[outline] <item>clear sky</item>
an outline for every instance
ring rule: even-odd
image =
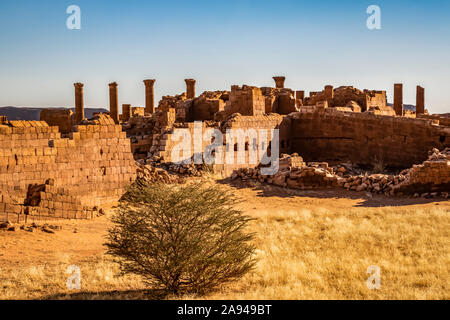
[[[382,1],[324,1],[280,0],[174,1],[129,0],[125,1],[87,0],[0,0],[0,106],[74,106],[73,82],[85,82],[85,105],[91,107],[108,107],[108,82],[117,81],[119,85],[119,102],[144,106],[144,87],[142,79],[156,78],[155,91],[158,100],[162,95],[177,94],[185,90],[184,78],[196,78],[198,94],[206,90],[228,90],[232,84],[266,86],[274,86],[272,75],[283,75],[287,77],[286,86],[295,90],[318,91],[325,85],[353,85],[361,89],[388,90],[388,100],[392,101],[393,83],[404,82],[404,102],[414,104],[416,84],[426,88],[426,106],[434,113],[450,112],[450,0]],[[366,28],[367,7],[373,4],[380,6],[382,30],[371,30]],[[81,8],[81,30],[70,30],[66,28],[67,7],[74,4]]]

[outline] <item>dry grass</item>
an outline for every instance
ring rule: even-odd
[[[258,235],[258,244],[260,261],[256,272],[248,276],[239,284],[207,297],[214,299],[449,299],[449,272],[450,258],[448,249],[450,224],[449,211],[436,208],[425,210],[396,210],[391,208],[361,209],[335,212],[328,209],[318,208],[317,210],[267,211],[257,212],[259,219],[254,227]],[[371,264],[381,267],[381,290],[368,290],[366,283],[366,270]]]
[[[449,250],[450,216],[449,203],[445,202],[438,206],[434,204],[376,208],[357,207],[352,200],[302,198],[296,199],[274,199],[257,197],[255,193],[248,191],[240,191],[247,197],[242,209],[257,219],[252,223],[252,231],[256,232],[259,262],[256,270],[240,281],[224,287],[205,297],[187,296],[181,297],[188,299],[397,299],[450,299],[449,282],[450,255]],[[162,296],[160,291],[145,291],[145,285],[135,276],[118,276],[117,266],[101,254],[76,261],[82,272],[82,292],[71,292],[64,286],[68,276],[65,272],[67,266],[74,263],[74,258],[63,253],[51,263],[43,265],[36,262],[36,266],[12,267],[0,270],[0,299],[31,299],[54,298],[100,299],[171,298]],[[366,285],[366,270],[371,264],[381,267],[381,290],[369,290]]]

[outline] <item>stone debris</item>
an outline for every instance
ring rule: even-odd
[[[62,230],[62,226],[48,224],[44,224],[41,226],[35,223],[18,225],[19,224],[12,224],[11,222],[7,221],[0,224],[0,231],[2,230],[10,232],[15,232],[19,230],[20,230],[32,233],[36,230],[39,230],[45,233],[52,234],[53,234],[57,231],[58,231]]]
[[[419,165],[414,165],[407,173],[404,180],[393,188],[394,193],[399,194],[418,194],[420,193],[428,197],[432,197],[437,193],[441,193],[447,196],[450,189],[450,148],[446,148],[441,152],[437,149],[430,150],[428,160]]]
[[[348,163],[332,168],[326,163],[304,163],[302,158],[297,155],[282,155],[280,159],[280,171],[273,176],[265,176],[260,174],[260,168],[251,169],[245,168],[237,170],[231,176],[232,180],[240,179],[245,181],[251,180],[293,189],[317,189],[338,187],[357,192],[365,192],[369,195],[376,194],[384,194],[389,196],[398,195],[408,195],[416,197],[440,197],[449,198],[450,182],[450,147],[441,152],[434,148],[427,161],[410,169],[404,170],[397,175],[387,174],[377,174],[353,175],[349,174],[353,169]],[[424,192],[429,189],[435,192]],[[419,194],[417,190],[423,190]]]
[[[169,173],[168,171],[163,169],[154,167],[150,165],[139,164],[137,171],[137,179],[143,181],[147,183],[155,183],[160,182],[168,184],[180,184],[185,183],[185,179],[177,175]]]

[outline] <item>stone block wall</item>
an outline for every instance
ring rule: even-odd
[[[300,112],[291,115],[291,130],[289,135],[292,141],[290,151],[302,155],[306,161],[344,162],[349,161],[363,165],[371,165],[375,162],[381,161],[387,166],[399,168],[407,168],[420,163],[427,159],[428,151],[434,148],[442,150],[450,145],[450,127],[432,125],[434,123],[428,120],[374,115],[365,113],[343,112],[333,112],[331,108],[320,112]]]
[[[55,109],[43,109],[40,114],[40,120],[46,122],[50,126],[58,126],[61,133],[68,133],[72,131],[72,127],[74,123],[74,115],[72,111],[68,109]]]
[[[69,133],[69,138],[62,138],[58,127],[49,125],[43,121],[10,121],[0,125],[0,192],[2,196],[0,204],[0,220],[22,220],[27,216],[35,216],[51,218],[86,217],[97,208],[116,202],[124,192],[124,188],[135,179],[136,169],[129,141],[119,125],[115,125],[111,118],[105,116],[87,125],[74,126],[74,132]],[[42,191],[41,201],[29,206],[30,188],[36,185],[43,186],[49,184]]]
[[[329,107],[345,107],[349,102],[354,101],[360,106],[363,112],[368,110],[373,107],[379,107],[384,108],[387,104],[386,95],[386,91],[366,90],[362,91],[351,86],[344,86],[334,89],[330,86],[327,86],[322,92],[311,92],[310,97],[305,100],[305,104],[311,106],[315,105],[319,102],[323,101],[327,101]]]
[[[214,120],[215,113],[219,112],[224,110],[225,104],[224,100],[218,99],[210,99],[203,97],[198,98],[194,99],[191,112],[191,116],[189,120],[197,121]]]
[[[226,133],[227,129],[255,129],[257,134],[259,129],[267,129],[267,143],[263,146],[258,139],[258,148],[255,152],[259,152],[259,148],[263,147],[265,153],[270,147],[271,133],[271,129],[280,129],[280,140],[287,141],[286,135],[289,133],[289,122],[284,116],[274,114],[272,115],[248,116],[237,115],[230,117],[225,123],[203,122],[199,128],[203,136],[208,129],[219,129],[223,134],[223,144],[222,153],[225,158],[226,150]],[[190,159],[194,154],[196,150],[195,143],[199,146],[200,153],[204,151],[206,147],[210,145],[212,141],[200,140],[194,141],[195,137],[195,123],[186,123],[183,125],[179,125],[163,135],[159,137],[159,152],[158,156],[164,162],[168,163],[173,162],[172,153],[175,147],[181,143],[181,139],[178,141],[172,141],[173,135],[175,129],[183,129],[187,130],[192,138],[191,143],[191,154],[187,155],[182,155],[182,159]],[[237,145],[236,139],[233,143],[235,160],[233,164],[227,164],[224,157],[221,164],[217,164],[213,165],[213,171],[224,176],[230,176],[234,170],[241,168],[252,168],[258,164],[249,164],[250,152],[249,148],[253,145],[253,141],[249,141],[249,137],[246,137],[243,155],[242,159],[238,158]],[[239,164],[237,160],[242,160],[244,163]],[[288,147],[285,143],[284,148],[287,149]]]
[[[248,86],[245,85],[241,87],[235,85],[231,87],[230,102],[230,107],[229,114],[238,113],[245,116],[249,116],[264,115],[266,110],[265,99],[260,89],[256,87]]]

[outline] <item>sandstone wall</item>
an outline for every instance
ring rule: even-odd
[[[386,97],[386,91],[366,90],[362,91],[351,86],[344,86],[334,89],[329,86],[320,92],[311,92],[310,97],[306,99],[305,104],[311,106],[315,105],[319,102],[323,101],[327,101],[329,107],[343,107],[352,101],[357,102],[363,112],[368,110],[374,107],[378,107],[382,108],[386,106],[387,102]]]
[[[333,112],[333,109],[327,109],[320,112],[313,111],[296,113],[290,116],[291,120],[291,128],[290,135],[292,142],[291,152],[296,152],[302,155],[306,161],[316,161],[339,162],[350,161],[364,165],[370,165],[378,161],[382,161],[388,166],[402,168],[407,168],[420,163],[427,159],[428,151],[434,148],[442,150],[450,145],[450,127],[437,126],[428,120],[399,117],[380,116],[362,113],[342,112]]]
[[[200,128],[203,136],[207,129],[219,129],[223,134],[224,139],[223,143],[222,154],[225,156],[226,152],[226,133],[227,129],[255,129],[257,133],[259,129],[267,129],[267,143],[264,145],[260,144],[259,137],[257,142],[258,144],[256,151],[257,153],[262,146],[264,152],[270,149],[271,129],[280,129],[280,139],[285,137],[289,131],[289,126],[284,117],[279,115],[274,114],[272,115],[246,116],[238,115],[231,117],[219,127],[219,123],[209,122],[203,122]],[[230,176],[234,170],[241,168],[252,168],[258,164],[250,164],[250,149],[254,142],[249,140],[246,136],[242,158],[240,158],[237,149],[237,140],[232,143],[235,149],[234,160],[233,164],[227,163],[224,157],[221,164],[215,164],[211,167],[215,172],[224,176]],[[166,133],[160,137],[158,157],[164,162],[168,163],[173,162],[172,153],[175,147],[180,144],[181,140],[176,141],[172,141],[174,132],[173,130],[177,128],[173,128],[171,131]],[[202,141],[191,139],[191,154],[186,156],[182,154],[182,159],[189,159],[194,155],[195,149],[194,143],[198,143],[202,153],[207,146],[211,144],[211,141],[201,140]],[[179,124],[178,129],[186,129],[193,139],[194,137],[195,123],[187,123],[182,126]],[[288,148],[286,144],[284,148]],[[245,163],[238,163],[240,161]]]
[[[58,127],[49,125],[42,121],[9,121],[0,126],[0,220],[8,219],[12,221],[23,220],[25,215],[43,218],[87,218],[92,216],[94,211],[102,206],[115,202],[121,197],[125,186],[135,180],[136,170],[129,142],[120,125],[115,125],[109,117],[104,117],[98,124],[80,125],[74,127],[75,132],[71,132],[69,138],[62,138]]]

